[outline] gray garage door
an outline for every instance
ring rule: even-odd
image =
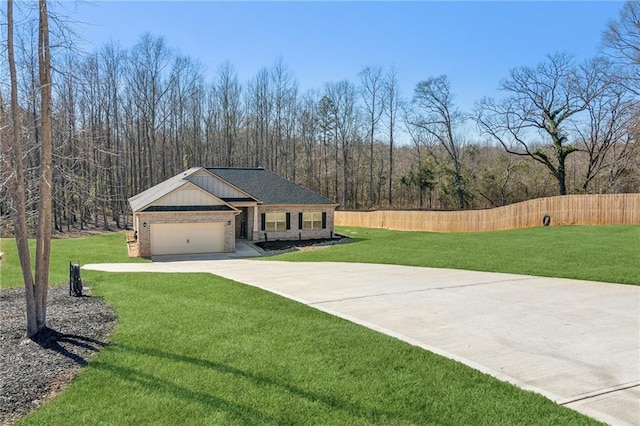
[[[211,223],[191,223],[169,224],[151,224],[151,255],[203,253],[218,252],[224,251],[224,224],[221,222],[213,222]]]

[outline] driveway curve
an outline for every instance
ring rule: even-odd
[[[640,287],[627,285],[496,273],[389,265],[346,263],[306,263],[233,259],[229,260],[178,261],[143,264],[106,264],[84,265],[84,269],[118,272],[206,272],[261,288],[384,333],[457,361],[528,390],[536,391],[558,403],[610,424],[621,425],[640,425]]]

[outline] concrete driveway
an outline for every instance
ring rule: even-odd
[[[640,425],[640,287],[573,280],[544,278],[509,274],[371,264],[336,263],[295,263],[274,261],[219,260],[215,261],[182,261],[145,264],[116,264],[84,265],[84,269],[111,271],[178,272],[207,272],[261,288],[360,324],[460,362],[525,389],[536,391],[561,404],[608,423],[619,425]]]

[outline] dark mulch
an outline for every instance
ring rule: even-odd
[[[106,345],[107,339],[116,325],[116,314],[102,299],[88,295],[80,297],[69,296],[68,286],[49,287],[48,298],[47,321],[48,327],[31,340],[24,338],[26,325],[25,314],[25,297],[23,288],[0,290],[0,425],[9,425],[14,423],[21,417],[58,393],[72,380],[80,367],[87,364],[89,358]],[[88,293],[89,289],[85,287],[84,294]]]
[[[351,239],[337,234],[334,238],[298,240],[285,240],[281,241],[277,240],[271,241],[264,241],[256,242],[255,244],[264,250],[269,251],[275,251],[293,249],[302,247],[334,245],[351,241]]]

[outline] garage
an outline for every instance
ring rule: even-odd
[[[208,223],[177,223],[151,224],[151,255],[182,254],[224,252],[224,222],[210,222]]]

